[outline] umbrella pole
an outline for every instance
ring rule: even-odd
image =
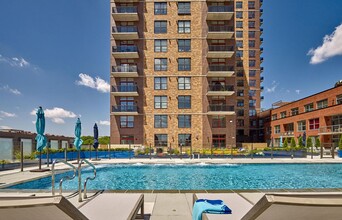
[[[42,151],[40,149],[39,154],[39,170],[41,170],[41,161],[42,157],[41,159],[42,155]]]
[[[78,150],[78,156],[77,163],[79,163],[80,159],[80,150]]]
[[[98,149],[96,147],[96,161],[98,158]]]

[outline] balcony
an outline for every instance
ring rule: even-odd
[[[230,26],[222,25],[224,26],[209,26],[208,28],[208,32],[207,39],[232,39],[234,34],[234,27]]]
[[[137,46],[131,45],[124,45],[120,46],[113,46],[112,49],[112,54],[114,57],[115,58],[133,58],[131,59],[139,58],[139,56]]]
[[[214,105],[210,105],[208,106],[208,110],[207,114],[210,115],[235,115],[234,106],[230,106],[223,104],[218,104]]]
[[[137,11],[137,7],[135,6],[120,6],[116,7],[113,7],[112,10],[112,15],[115,21],[138,21],[139,19]]]
[[[264,86],[261,86],[260,89],[262,91],[264,91]]]
[[[114,39],[117,40],[134,40],[139,39],[137,27],[135,26],[115,26],[113,27],[112,28],[112,34]]]
[[[262,46],[260,49],[260,53],[263,53],[264,49]]]
[[[260,97],[261,101],[264,101],[264,96],[262,96]]]
[[[207,96],[230,96],[234,94],[235,90],[234,91],[234,86],[230,85],[223,85],[219,84],[217,85],[210,85],[208,88]]]
[[[264,20],[261,18],[260,19],[260,25],[262,25]]]
[[[319,128],[319,133],[317,134],[322,135],[327,135],[342,134],[342,124],[338,124],[340,125],[334,125],[330,126],[322,127]]]
[[[280,136],[287,137],[294,137],[294,131],[287,131],[283,132],[277,134]]]
[[[260,17],[263,13],[263,9],[260,9]]]
[[[264,59],[263,57],[260,57],[260,61],[261,63],[265,60]]]
[[[234,75],[234,68],[233,66],[221,65],[209,65],[209,68],[207,76],[210,77],[230,77]]]
[[[260,67],[260,71],[263,72],[264,71],[264,67]]]
[[[232,18],[234,14],[234,10],[233,6],[229,6],[225,5],[226,6],[208,6],[208,9],[207,20],[228,20],[232,19]]]
[[[138,77],[138,73],[137,66],[135,65],[124,64],[120,66],[112,66],[112,76],[117,77]]]
[[[138,96],[138,89],[136,85],[121,85],[117,86],[112,86],[112,90],[111,93],[115,96]]]
[[[215,45],[210,45],[208,46],[209,50],[207,56],[207,58],[231,58],[233,56],[234,52],[234,48],[233,46]]]
[[[112,106],[112,110],[111,114],[114,115],[138,115],[138,109],[137,105],[115,105],[117,106]]]
[[[260,28],[260,35],[263,33],[264,29],[262,28]]]
[[[260,81],[263,82],[264,81],[264,77],[260,77]]]

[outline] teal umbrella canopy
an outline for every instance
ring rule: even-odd
[[[82,147],[83,140],[81,138],[81,122],[79,118],[78,117],[75,127],[75,136],[74,145],[78,151],[79,149],[80,151],[81,145]]]
[[[46,137],[44,136],[45,128],[45,119],[44,112],[42,108],[43,107],[39,107],[36,114],[37,116],[36,125],[36,129],[37,135],[35,139],[37,144],[36,143],[36,148],[38,151],[42,151],[46,145],[47,143]]]

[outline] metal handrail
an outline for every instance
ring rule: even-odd
[[[83,162],[84,162],[89,165],[89,166],[93,168],[94,176],[92,177],[87,177],[85,181],[84,182],[84,189],[83,193],[84,193],[83,199],[86,199],[87,197],[87,184],[88,180],[94,180],[96,177],[96,169],[94,165],[87,160],[85,159],[83,159],[79,161],[78,168],[78,182],[79,200],[77,201],[82,202],[82,195],[81,180],[82,182],[81,175],[81,167]]]
[[[76,176],[76,167],[70,163],[65,161],[60,161],[54,160],[52,164],[52,174],[51,178],[52,186],[52,194],[54,197],[55,193],[55,165],[58,161],[59,162],[63,163],[73,168],[74,173],[73,176],[67,176],[61,179],[59,183],[60,195],[62,195],[62,185],[64,180],[71,180],[75,178]]]

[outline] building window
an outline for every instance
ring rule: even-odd
[[[255,38],[255,31],[249,31],[248,33],[248,37],[251,38]]]
[[[134,126],[134,116],[120,116],[120,128],[133,128]]]
[[[178,128],[191,128],[191,115],[178,115]]]
[[[190,52],[191,50],[191,41],[192,40],[188,39],[183,40],[185,39],[180,40],[182,39],[178,40],[178,52]]]
[[[255,97],[256,95],[256,90],[249,90],[249,96],[251,97]]]
[[[168,135],[166,134],[155,134],[154,137],[154,143],[155,147],[164,147],[168,146]]]
[[[255,40],[249,40],[249,47],[250,47],[254,48],[255,46]]]
[[[274,127],[274,132],[275,134],[279,134],[280,132],[280,125],[278,125]]]
[[[167,128],[168,126],[168,116],[166,115],[155,115],[154,118],[154,127],[157,128]]]
[[[285,118],[286,116],[286,111],[284,111],[280,113],[280,118]]]
[[[291,110],[291,115],[294,116],[299,114],[299,109],[298,108],[294,108],[292,109]]]
[[[306,131],[306,121],[304,120],[305,121],[301,121],[297,122],[298,130],[300,132]]]
[[[126,144],[126,145],[130,144],[134,144],[134,136],[132,135],[121,135],[120,138],[120,144]]]
[[[244,80],[237,80],[237,86],[240,87],[244,87]]]
[[[237,40],[236,43],[236,47],[241,48],[243,48],[243,41],[241,40]]]
[[[255,1],[248,1],[248,9],[255,9]]]
[[[167,107],[167,96],[154,96],[154,105],[155,109],[166,109]]]
[[[253,100],[249,100],[249,107],[255,107],[256,105],[256,100],[252,99]]]
[[[237,21],[236,24],[236,28],[243,28],[243,22],[241,21]]]
[[[237,52],[236,50],[236,57],[239,58],[243,57],[243,51],[242,50],[238,50]]]
[[[191,69],[191,59],[189,58],[178,58],[178,71],[190,71]]]
[[[224,134],[215,134],[213,135],[212,136],[212,143],[215,148],[226,148],[226,135]]]
[[[319,129],[319,118],[314,118],[316,119],[310,119],[309,122],[309,129],[311,130],[315,130]]]
[[[243,117],[244,115],[244,109],[238,109],[237,112],[237,116],[239,117]]]
[[[163,39],[164,40],[155,40],[154,43],[154,52],[167,52],[168,47],[167,46],[167,40]]]
[[[167,13],[167,3],[165,2],[155,2],[154,5],[154,14],[157,15],[166,15]]]
[[[251,109],[250,111],[249,109],[249,116],[253,117],[257,115],[257,113],[255,109]]]
[[[305,112],[309,112],[314,110],[314,108],[313,103],[311,103],[304,106],[304,108]]]
[[[272,122],[273,120],[277,120],[277,114],[273,114],[271,117]]]
[[[256,70],[249,70],[249,77],[255,77],[256,75]]]
[[[237,106],[240,107],[244,107],[244,100],[238,99],[237,102]]]
[[[226,117],[224,116],[212,116],[212,128],[226,128]]]
[[[178,96],[178,108],[181,109],[191,109],[191,96]]]
[[[236,66],[239,67],[243,67],[243,61],[239,60],[240,61],[236,61]]]
[[[237,13],[236,11],[236,18],[241,19],[243,18],[243,12],[242,11],[238,11]]]
[[[254,50],[250,50],[249,53],[249,58],[255,58],[256,56],[256,51]]]
[[[324,100],[318,101],[317,104],[317,109],[320,109],[328,107],[328,100],[326,99]]]
[[[249,82],[249,86],[252,87],[256,87],[256,80],[250,80]]]
[[[180,147],[180,145],[183,146],[187,146],[187,147],[191,146],[191,134],[178,134],[178,143]]]
[[[243,3],[241,1],[237,1],[239,2],[236,2],[236,9],[242,9],[243,7]]]
[[[248,18],[250,19],[254,19],[255,17],[255,11],[249,11],[248,14]]]
[[[251,28],[255,28],[255,21],[249,21],[248,23],[248,27]]]
[[[191,78],[189,77],[178,77],[178,89],[181,90],[190,90],[191,88]]]
[[[167,71],[168,67],[167,60],[167,58],[155,58],[154,61],[154,70],[157,71]]]
[[[190,2],[178,2],[178,14],[183,15],[187,14],[191,14],[191,6]]]
[[[242,119],[237,119],[237,126],[239,127],[243,127],[244,125],[244,120]]]
[[[190,25],[191,27],[190,21],[178,21],[178,33],[190,33],[191,28]]]
[[[157,34],[163,33],[167,33],[167,21],[155,21],[154,24],[154,33]]]
[[[154,80],[154,89],[157,90],[166,90],[167,88],[167,77],[155,77]]]
[[[256,65],[256,61],[254,60],[249,60],[249,67],[255,67]]]
[[[236,76],[239,77],[244,77],[244,71],[243,70],[239,70],[237,71],[236,72]]]
[[[337,104],[342,104],[342,94],[337,96],[336,97],[336,104],[339,105]]]
[[[237,93],[238,98],[239,97],[243,97],[244,95],[244,90],[238,90]]]
[[[243,36],[243,31],[236,31],[236,38],[242,38]]]

